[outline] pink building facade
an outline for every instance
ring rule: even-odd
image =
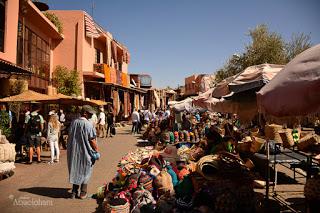
[[[27,78],[23,78],[27,83],[27,88],[43,93],[50,93],[52,90],[51,82],[53,67],[54,49],[56,45],[60,43],[64,36],[58,32],[58,30],[42,12],[29,0],[0,0],[0,7],[1,11],[0,22],[0,60],[10,64],[15,67],[29,71],[30,73]],[[5,96],[9,95],[8,86],[10,84],[10,80],[21,79],[21,76],[10,75],[14,70],[14,68],[5,70],[2,66],[0,80],[1,84],[0,89],[1,96]],[[6,71],[9,75],[4,75]]]
[[[106,31],[93,21],[93,19],[85,12],[76,10],[72,11],[60,10],[54,10],[52,11],[48,11],[55,14],[63,24],[65,38],[55,49],[55,57],[53,63],[54,67],[60,65],[66,66],[67,68],[76,70],[80,73],[82,86],[82,96],[88,95],[90,94],[85,94],[85,81],[106,81],[106,70],[97,68],[103,67],[112,68],[123,73],[128,73],[129,53],[126,47],[118,42],[113,38],[112,34]],[[104,66],[97,66],[99,65],[106,65]]]

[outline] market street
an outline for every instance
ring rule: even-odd
[[[77,199],[73,200],[69,199],[71,186],[68,181],[67,161],[66,150],[61,150],[61,158],[60,163],[52,165],[48,165],[49,157],[43,157],[41,165],[34,162],[31,166],[20,163],[16,163],[15,174],[11,177],[0,182],[0,200],[1,212],[53,212],[92,212],[99,211],[99,206],[95,199],[88,198],[87,200],[83,200]],[[130,134],[130,127],[117,128],[117,134],[114,138],[98,139],[99,150],[101,154],[101,159],[97,161],[90,181],[88,187],[88,191],[89,195],[95,193],[98,187],[109,181],[114,177],[119,159],[129,151],[136,149],[136,137]],[[49,152],[43,154],[49,156]]]

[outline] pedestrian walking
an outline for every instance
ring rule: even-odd
[[[111,108],[107,114],[107,133],[106,133],[108,137],[108,133],[111,138],[112,136],[112,129],[114,126],[114,115],[112,110]]]
[[[102,138],[106,137],[106,118],[105,114],[104,109],[103,107],[100,107],[100,111],[98,120],[99,132],[99,137]]]
[[[70,127],[68,142],[67,151],[67,159],[69,175],[69,182],[73,184],[71,196],[72,199],[78,197],[80,187],[80,193],[79,198],[84,199],[87,197],[87,185],[90,179],[92,172],[94,163],[100,156],[98,152],[98,148],[96,140],[96,131],[91,122],[87,121],[95,111],[91,106],[86,105],[82,107],[81,113],[81,117],[73,121]]]
[[[136,109],[134,109],[132,115],[131,114],[132,124],[132,129],[131,133],[133,134],[138,133],[138,126],[140,121],[140,117],[138,111],[137,113]]]
[[[36,104],[32,106],[33,111],[29,114],[28,113],[25,120],[26,128],[26,136],[28,141],[29,155],[29,160],[28,164],[32,164],[33,158],[33,150],[35,147],[37,154],[37,162],[40,163],[41,161],[40,153],[41,151],[41,140],[42,132],[44,128],[44,121],[43,117],[39,114],[40,109],[40,105]]]
[[[145,124],[147,124],[148,125],[150,121],[152,116],[150,111],[147,109],[143,112],[144,116],[144,120]]]
[[[144,115],[142,111],[140,110],[138,110],[139,116],[138,129],[138,133],[139,135],[142,130],[142,127],[144,123],[143,124],[144,120]]]
[[[60,153],[59,146],[59,134],[61,125],[59,121],[58,120],[58,115],[57,115],[53,113],[49,113],[50,117],[49,118],[47,133],[47,142],[48,142],[50,146],[51,156],[51,161],[49,161],[49,164],[53,164],[55,162],[59,163],[59,157]],[[56,156],[55,154],[56,152]]]

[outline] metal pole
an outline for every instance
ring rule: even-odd
[[[269,191],[270,175],[270,170],[269,165],[270,155],[269,150],[270,152],[269,147],[269,140],[266,141],[267,159],[267,170],[266,185],[266,199],[268,202],[269,198]]]

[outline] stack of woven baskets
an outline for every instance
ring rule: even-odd
[[[271,140],[273,140],[277,142],[278,143],[282,143],[282,140],[280,135],[279,132],[283,130],[283,127],[281,125],[271,124],[269,125],[265,125],[265,135],[266,139]]]
[[[254,212],[256,201],[253,186],[253,181],[252,177],[242,161],[235,155],[228,153],[222,153],[218,155],[209,155],[201,158],[197,164],[197,173],[201,175],[204,179],[199,178],[193,175],[192,179],[195,191],[199,191],[203,190],[212,198],[212,202],[215,212]]]
[[[0,133],[0,180],[11,174],[15,168],[14,163],[16,154],[15,149],[15,144],[12,144],[7,140],[5,135],[1,135],[1,130]]]

